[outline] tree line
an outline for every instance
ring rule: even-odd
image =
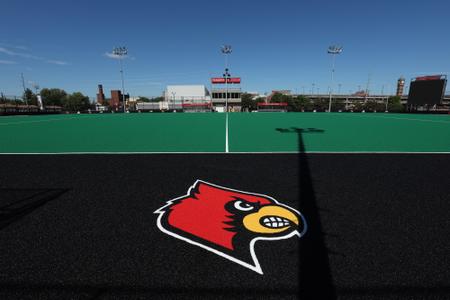
[[[63,110],[70,111],[70,112],[83,111],[91,108],[91,104],[88,97],[80,92],[75,92],[70,94],[65,91],[61,89],[55,88],[43,88],[40,92],[44,107],[47,106],[59,106],[63,108]],[[24,92],[21,100],[21,104],[25,104],[37,106],[38,104],[37,94],[32,91],[31,89],[27,88]],[[2,100],[3,103],[8,103],[17,104],[17,99],[7,99],[3,97]]]

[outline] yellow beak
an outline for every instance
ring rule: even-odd
[[[274,205],[262,206],[257,212],[248,215],[244,217],[243,222],[244,227],[248,230],[252,232],[258,233],[271,234],[280,233],[290,228],[295,224],[297,227],[299,224],[299,219],[297,215],[291,211],[281,206]]]

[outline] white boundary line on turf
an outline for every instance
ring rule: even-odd
[[[75,119],[86,118],[86,116],[79,116],[75,117],[65,118],[45,119],[43,120],[39,120],[31,121],[33,120],[27,121],[12,122],[6,123],[0,123],[0,126],[10,125],[23,124],[39,123],[43,122],[62,121]]]
[[[229,153],[229,127],[228,112],[226,114],[226,125],[225,142],[225,152],[228,153]]]
[[[200,155],[209,154],[219,155],[236,154],[297,154],[302,153],[297,151],[281,151],[277,152],[271,151],[273,152],[228,152],[230,153],[222,152],[54,152],[42,153],[38,152],[22,153],[12,153],[14,152],[6,153],[0,153],[0,157],[2,155],[149,155],[154,154],[158,155],[163,154],[202,154]],[[334,151],[307,151],[303,154],[368,154],[418,154],[416,155],[425,154],[439,154],[446,155],[450,154],[450,151],[433,152],[433,151],[418,152],[404,151],[405,152],[399,151],[341,151],[342,152]]]

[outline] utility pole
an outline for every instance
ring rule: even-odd
[[[369,73],[367,82],[366,86],[365,97],[365,101],[363,102],[367,102],[367,100],[369,93],[369,89],[371,78],[371,74]]]
[[[171,95],[172,93],[173,104],[172,102],[173,108],[173,109],[177,109],[175,107],[176,96],[176,92],[172,92]],[[169,111],[170,109],[170,104],[169,106]]]
[[[26,89],[25,82],[23,73],[21,73],[21,77],[23,90],[24,95],[23,97],[27,106],[28,106],[28,102],[26,96],[25,97]]]

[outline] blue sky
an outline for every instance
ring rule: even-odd
[[[231,75],[242,77],[243,90],[263,93],[276,89],[289,89],[299,92],[310,92],[313,84],[324,94],[330,84],[331,57],[325,52],[330,44],[341,44],[345,49],[336,61],[336,92],[341,83],[341,93],[355,92],[358,88],[365,89],[370,76],[370,93],[380,93],[384,84],[384,92],[393,92],[397,79],[402,75],[409,79],[418,75],[433,74],[450,74],[449,1],[444,0],[414,1],[338,1],[266,0],[254,1],[244,0],[210,1],[202,0],[128,1],[46,0],[38,1],[2,0],[0,4],[0,91],[8,95],[22,95],[20,73],[24,74],[27,86],[36,81],[41,87],[62,88],[69,92],[80,91],[90,96],[95,96],[97,84],[102,83],[106,91],[120,88],[119,62],[105,55],[115,46],[127,45],[130,56],[124,61],[126,90],[132,95],[158,96],[167,84],[209,84],[209,77],[222,75],[225,60],[220,51],[221,44],[231,44],[234,50],[230,58]]]

